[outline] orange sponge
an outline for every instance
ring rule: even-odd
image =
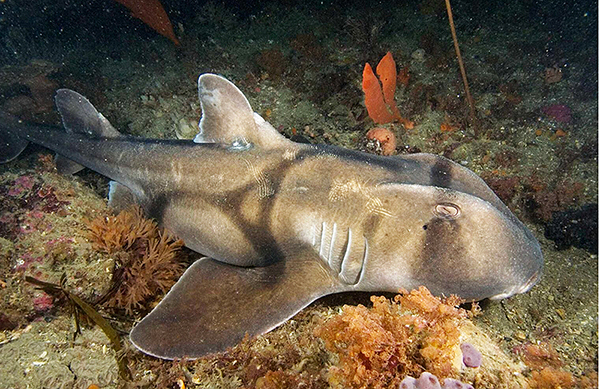
[[[179,42],[175,36],[171,23],[166,13],[159,0],[114,0],[126,7],[132,12],[132,16],[141,20],[160,34],[168,38],[178,46]]]
[[[363,73],[363,78],[362,87],[365,94],[365,104],[369,115],[376,123],[381,124],[392,122],[394,118],[392,114],[389,110],[383,96],[381,86],[369,63],[366,63]]]
[[[379,78],[376,77],[369,63],[366,63],[363,72],[363,79],[362,86],[365,97],[365,105],[369,115],[376,123],[381,124],[389,123],[393,121],[398,121],[409,129],[414,127],[414,123],[405,119],[401,116],[394,99],[397,79],[396,64],[390,51],[381,60],[376,69]]]

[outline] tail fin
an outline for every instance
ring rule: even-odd
[[[25,149],[29,142],[26,138],[22,138],[17,135],[19,127],[23,125],[18,118],[3,112],[0,112],[0,163],[6,163],[14,159]]]
[[[68,134],[78,133],[96,137],[112,138],[122,136],[108,121],[103,115],[99,113],[85,97],[71,90],[65,89],[59,89],[56,94],[55,101],[62,118],[63,126]],[[55,127],[23,123],[20,119],[7,113],[0,112],[0,163],[5,163],[14,159],[23,151],[30,141],[44,145],[44,135],[50,128],[56,132]],[[74,173],[84,167],[57,154],[57,169],[62,173]]]

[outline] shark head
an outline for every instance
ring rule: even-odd
[[[515,218],[508,215],[488,201],[473,194],[458,191],[453,189],[422,185],[389,183],[381,185],[374,191],[388,212],[378,217],[368,237],[371,257],[377,259],[370,262],[367,269],[377,277],[365,276],[361,288],[370,289],[377,283],[393,292],[401,284],[410,289],[425,284],[434,294],[443,295],[455,294],[467,300],[496,299],[505,298],[529,290],[541,276],[543,259],[539,245],[528,230]],[[413,210],[409,213],[404,211],[409,207]]]

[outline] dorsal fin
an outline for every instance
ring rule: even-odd
[[[121,135],[102,114],[98,112],[88,99],[76,92],[68,89],[60,89],[56,91],[55,99],[55,103],[61,116],[63,125],[67,133],[79,133],[95,137],[115,138]],[[76,173],[85,167],[59,154],[55,156],[55,162],[58,172],[66,175]]]
[[[112,138],[122,136],[102,114],[98,112],[88,99],[76,92],[68,89],[60,89],[56,92],[55,101],[56,105],[62,118],[63,126],[68,133],[80,133],[96,137]]]
[[[233,147],[238,147],[242,148],[254,146],[264,148],[269,148],[292,143],[280,134],[258,114],[254,113],[248,101],[241,91],[232,83],[223,77],[213,74],[204,74],[199,77],[198,84],[199,97],[202,108],[202,118],[199,125],[200,131],[193,141],[197,143],[218,143]]]

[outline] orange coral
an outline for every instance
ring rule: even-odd
[[[115,0],[132,11],[132,16],[141,20],[150,27],[173,42],[177,45],[180,44],[175,35],[169,18],[159,0]]]
[[[124,308],[129,315],[136,309],[145,307],[155,295],[166,293],[182,273],[184,269],[183,265],[177,258],[177,254],[184,242],[176,239],[164,231],[160,231],[156,223],[143,217],[141,209],[137,207],[120,212],[117,216],[98,217],[89,224],[90,232],[89,236],[94,248],[113,255],[115,259],[115,267],[112,279],[112,287],[100,301],[108,306],[116,308]]]
[[[365,105],[369,115],[376,123],[380,124],[389,123],[396,120],[403,124],[408,129],[414,128],[414,123],[403,118],[400,114],[394,100],[397,78],[396,69],[396,65],[391,52],[388,52],[379,63],[376,69],[379,78],[376,77],[369,63],[366,63],[363,72],[363,79],[362,86],[365,97]]]
[[[459,325],[467,316],[467,312],[457,307],[462,300],[454,296],[442,300],[433,296],[424,286],[409,293],[404,291],[391,301],[383,297],[372,296],[373,308],[369,309],[361,305],[355,306],[344,306],[341,315],[334,317],[317,328],[314,333],[323,339],[327,349],[339,355],[339,365],[329,369],[329,382],[334,386],[361,388],[380,388],[397,387],[406,375],[419,376],[425,369],[441,378],[454,376],[458,373],[453,363],[455,352],[459,344]]]

